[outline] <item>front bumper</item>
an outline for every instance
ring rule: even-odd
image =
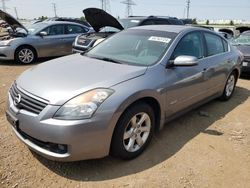
[[[0,60],[14,60],[14,57],[15,49],[11,49],[13,48],[10,46],[1,46],[0,49]]]
[[[97,115],[90,119],[70,121],[53,119],[53,114],[61,107],[49,105],[38,115],[24,110],[17,109],[9,93],[8,97],[7,108],[6,115],[7,113],[7,119],[14,119],[18,120],[18,123],[12,127],[12,128],[19,139],[23,142],[31,149],[37,153],[51,160],[62,161],[74,161],[98,158],[108,156],[113,129],[109,125],[111,122],[112,113],[108,112]],[[50,149],[51,143],[53,147],[60,146],[66,146],[66,150],[57,152],[57,150]]]
[[[74,45],[73,44],[72,51],[74,53],[82,53],[86,51],[87,50],[89,49],[82,47]]]

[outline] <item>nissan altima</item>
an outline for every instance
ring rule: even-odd
[[[150,142],[154,131],[160,130],[166,122],[180,115],[189,110],[216,98],[227,100],[232,97],[241,67],[241,56],[238,50],[232,47],[224,38],[212,31],[196,27],[159,25],[137,27],[123,31],[110,37],[84,54],[76,54],[54,60],[41,64],[26,71],[14,82],[8,93],[8,98],[6,116],[18,138],[30,148],[41,155],[51,160],[72,161],[106,157],[110,154],[123,159],[131,159],[136,157],[144,151]]]

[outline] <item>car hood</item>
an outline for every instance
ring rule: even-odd
[[[236,48],[244,55],[242,56],[249,57],[250,57],[250,45],[237,45]]]
[[[146,72],[147,68],[148,67],[126,65],[124,64],[117,64],[100,60],[95,59],[86,57],[79,54],[75,54],[43,63],[26,71],[22,74],[19,77],[16,81],[17,85],[22,89],[36,96],[49,101],[53,105],[61,105],[70,99],[80,94],[93,89],[98,88],[109,88],[124,81],[129,80],[142,75]]]
[[[21,28],[24,29],[28,34],[28,30],[19,22],[13,17],[7,13],[1,10],[0,11],[0,18],[4,21],[9,24],[13,31],[16,31],[17,28]]]
[[[122,30],[124,29],[122,25],[120,24],[118,20],[103,10],[101,9],[93,8],[89,8],[84,10],[83,11],[84,15],[85,13],[85,18],[94,29],[97,32],[99,32],[101,28],[109,26],[112,27],[116,28],[120,30]]]

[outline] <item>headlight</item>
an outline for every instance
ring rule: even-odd
[[[71,120],[75,120],[91,118],[92,116],[98,108],[108,97],[114,93],[114,91],[110,89],[96,89],[82,94],[72,99],[63,105],[56,113],[54,117],[54,118],[58,119]]]
[[[7,40],[5,41],[0,41],[0,46],[9,46],[12,40]]]

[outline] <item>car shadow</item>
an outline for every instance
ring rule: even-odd
[[[42,164],[55,173],[69,179],[79,181],[97,181],[114,179],[143,171],[155,166],[167,160],[172,156],[179,152],[187,143],[199,134],[206,134],[210,136],[223,136],[223,132],[209,128],[213,123],[226,116],[231,111],[248,99],[250,95],[250,91],[241,87],[237,87],[233,96],[228,102],[223,102],[216,100],[210,102],[202,106],[171,122],[167,123],[163,130],[156,134],[153,138],[152,142],[142,155],[133,160],[125,161],[109,157],[101,159],[66,163],[50,161],[32,152],[33,154]]]
[[[250,74],[242,74],[240,77],[240,79],[246,80],[250,80]]]

